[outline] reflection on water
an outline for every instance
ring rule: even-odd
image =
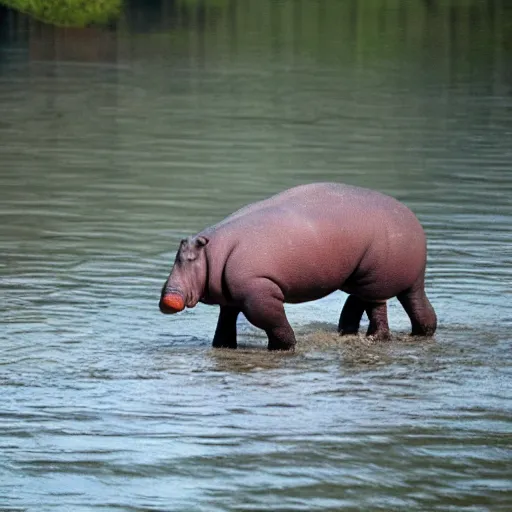
[[[264,1],[144,2],[127,0],[115,26],[78,29],[45,25],[0,7],[0,388],[0,510],[323,510],[511,510],[511,343],[512,219],[512,11],[507,1]],[[428,293],[438,313],[440,326],[435,340],[411,340],[407,317],[396,300],[389,303],[393,341],[379,345],[359,336],[340,340],[334,331],[344,296],[340,293],[316,302],[286,308],[298,335],[299,348],[295,355],[267,354],[264,336],[240,319],[241,351],[211,350],[217,310],[203,305],[168,319],[158,312],[158,297],[179,239],[215,222],[243,204],[302,182],[333,180],[375,188],[401,199],[417,213],[429,236]]]

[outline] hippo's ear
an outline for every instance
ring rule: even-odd
[[[209,241],[210,240],[206,237],[202,236],[198,236],[195,240],[196,246],[201,247],[203,247],[207,245]]]

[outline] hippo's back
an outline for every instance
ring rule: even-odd
[[[256,202],[244,207],[230,215],[212,228],[217,228],[234,222],[238,224],[246,221],[252,225],[255,218],[269,217],[272,212],[281,213],[292,213],[304,217],[331,219],[338,217],[355,216],[362,214],[366,217],[376,213],[380,210],[388,211],[396,209],[400,211],[402,215],[413,217],[415,216],[407,207],[391,197],[376,191],[349,185],[325,182],[300,185],[289,189],[263,200]],[[284,219],[279,214],[275,220],[281,223]]]
[[[218,265],[226,265],[226,274],[243,282],[255,275],[264,276],[279,284],[288,302],[317,298],[338,289],[350,277],[359,281],[378,272],[385,288],[388,275],[404,274],[398,286],[409,281],[419,273],[424,265],[425,243],[422,229],[413,213],[404,205],[393,198],[368,189],[333,183],[316,183],[296,187],[241,209],[202,233],[211,237],[209,249]],[[417,262],[404,273],[403,269],[411,256]]]

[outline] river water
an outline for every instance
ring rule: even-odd
[[[110,28],[66,29],[51,27],[0,7],[0,511],[423,511],[512,511],[512,229],[512,9],[503,1],[322,1],[128,2]],[[238,352],[210,349],[218,309],[202,305],[170,318],[159,313],[158,298],[180,238],[216,222],[240,206],[299,183],[330,180],[371,187],[398,197],[416,212],[430,239],[426,290],[438,314],[439,328],[434,340],[410,340],[408,319],[395,299],[388,304],[393,340],[373,344],[362,336],[339,339],[334,330],[345,295],[340,292],[316,302],[286,307],[299,341],[294,355],[268,354],[264,335],[241,318]]]

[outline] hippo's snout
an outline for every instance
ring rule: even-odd
[[[185,302],[183,296],[179,293],[173,291],[162,295],[159,304],[160,311],[165,314],[172,314],[177,313],[185,309]]]

